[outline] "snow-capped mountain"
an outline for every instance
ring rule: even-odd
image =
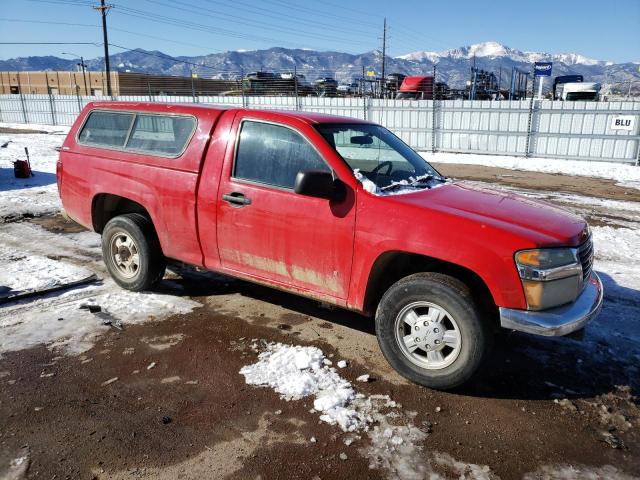
[[[605,61],[592,59],[576,53],[567,53],[553,54],[538,52],[530,52],[517,50],[494,41],[490,41],[468,46],[445,50],[440,52],[424,51],[420,51],[402,55],[397,58],[413,61],[422,61],[426,59],[436,64],[441,58],[456,59],[489,58],[493,59],[500,58],[505,58],[517,62],[524,62],[549,61],[562,63],[566,65],[611,65],[614,63]]]
[[[171,57],[159,51],[132,50],[110,56],[112,68],[117,70],[157,74],[189,76],[192,70],[201,77],[216,78],[235,78],[244,73],[258,71],[291,72],[295,69],[309,80],[330,76],[342,82],[348,82],[362,75],[363,69],[380,74],[382,55],[378,50],[358,54],[330,51],[320,51],[276,47],[264,50],[232,51],[208,55]],[[530,72],[534,61],[553,61],[553,75],[582,74],[587,81],[604,82],[625,82],[638,79],[637,65],[631,62],[618,64],[589,58],[575,53],[554,54],[522,51],[494,42],[485,42],[439,52],[421,51],[386,59],[386,72],[419,75],[431,74],[436,64],[438,80],[447,82],[451,87],[462,87],[469,78],[470,68],[474,62],[478,68],[492,71],[501,76],[502,82],[508,82],[512,66]],[[62,70],[75,69],[77,61],[49,56],[0,60],[0,71],[33,70]],[[97,71],[103,69],[103,58],[85,60],[90,70]]]

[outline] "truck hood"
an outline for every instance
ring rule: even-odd
[[[585,240],[586,223],[582,218],[566,210],[547,203],[509,192],[488,188],[475,183],[462,181],[442,185],[438,187],[407,194],[384,197],[398,202],[482,222],[504,230],[526,236],[540,246],[562,245],[577,246]]]

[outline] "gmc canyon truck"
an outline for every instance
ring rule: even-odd
[[[356,119],[309,113],[147,103],[97,102],[85,106],[63,144],[57,166],[58,189],[67,216],[102,235],[103,260],[116,283],[132,291],[145,291],[162,279],[169,259],[281,289],[368,315],[374,315],[378,342],[388,362],[406,378],[431,388],[450,389],[470,380],[486,356],[493,334],[498,327],[554,337],[580,330],[601,308],[603,292],[599,277],[592,271],[593,245],[586,221],[562,209],[510,193],[446,179],[400,139],[380,125]]]

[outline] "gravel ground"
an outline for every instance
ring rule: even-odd
[[[13,478],[194,478],[264,479],[421,478],[629,478],[640,470],[640,412],[634,395],[640,387],[638,345],[590,326],[583,342],[572,339],[543,339],[508,333],[499,336],[484,374],[461,391],[442,393],[409,384],[388,367],[377,346],[371,319],[264,287],[175,266],[155,293],[160,298],[178,298],[196,305],[180,313],[128,323],[125,316],[122,330],[100,325],[83,349],[70,352],[50,345],[0,351],[0,477]],[[376,436],[346,433],[318,419],[311,397],[286,402],[270,389],[247,385],[239,369],[255,362],[264,342],[318,346],[331,361],[346,360],[348,366],[338,372],[365,396],[387,395],[398,404],[386,418],[393,429],[410,426],[423,432],[413,449],[399,447],[392,456],[375,449]],[[555,202],[589,216],[592,223],[617,229],[638,228],[638,191],[620,187],[606,180],[458,165],[442,165],[443,174],[491,183]],[[0,225],[0,233],[10,235],[18,225],[41,229],[46,242],[25,245],[26,252],[49,253],[59,259],[105,275],[96,247],[73,225],[56,216],[49,216]],[[36,311],[62,311],[79,298],[73,293],[67,297],[53,296],[38,302],[0,308],[0,322],[28,323]],[[639,291],[627,287],[608,300],[602,317],[611,319],[619,308],[639,309]],[[94,287],[109,302],[120,294],[106,281]],[[62,241],[77,242],[60,257]],[[604,202],[583,201],[585,192]],[[637,324],[628,322],[625,327],[638,333]],[[356,381],[363,374],[370,374],[369,382]],[[621,344],[629,354],[619,355]]]

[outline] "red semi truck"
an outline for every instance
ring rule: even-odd
[[[77,222],[101,234],[104,261],[114,280],[124,288],[136,291],[149,289],[162,278],[169,258],[327,302],[374,317],[379,345],[390,364],[409,380],[434,388],[449,389],[470,380],[485,358],[492,333],[499,327],[541,335],[564,335],[580,329],[601,310],[602,284],[592,269],[593,245],[586,221],[557,207],[519,196],[445,178],[400,139],[381,126],[361,120],[320,114],[148,103],[96,102],[84,107],[62,146],[57,168],[58,187],[66,214]]]
[[[429,100],[433,99],[433,91],[434,83],[433,85],[434,76],[408,76],[404,78],[396,96],[396,99],[407,99],[418,100],[422,99]]]

